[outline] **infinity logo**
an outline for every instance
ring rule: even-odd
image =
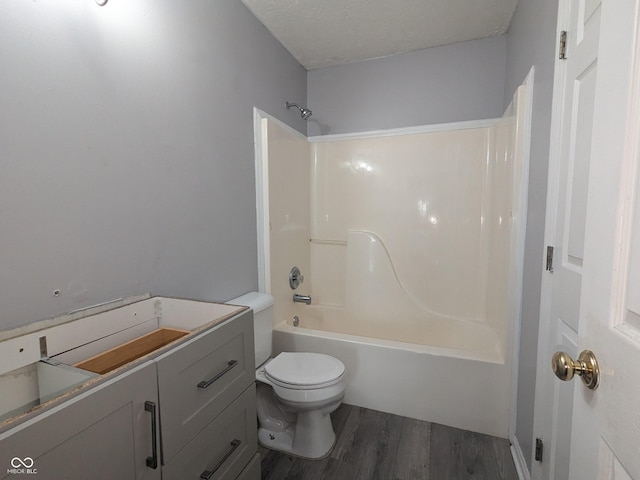
[[[34,464],[34,460],[30,457],[26,457],[23,459],[17,458],[19,457],[14,457],[11,461],[11,465],[15,468],[17,468],[21,466],[25,468],[31,468]]]

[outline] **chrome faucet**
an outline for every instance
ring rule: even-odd
[[[310,296],[306,295],[294,294],[293,297],[293,302],[301,303],[305,303],[306,305],[310,305],[312,300]]]

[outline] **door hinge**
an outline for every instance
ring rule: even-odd
[[[560,36],[559,57],[559,59],[563,60],[567,58],[566,56],[567,40],[567,31],[561,31]]]
[[[535,460],[539,462],[542,462],[543,456],[543,442],[541,438],[536,438],[535,451]]]
[[[546,257],[546,263],[545,270],[551,273],[553,273],[553,261],[554,247],[552,246],[547,246]]]

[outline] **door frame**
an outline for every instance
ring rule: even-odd
[[[551,462],[542,464],[534,460],[535,438],[541,438],[551,445],[552,426],[553,388],[550,364],[550,354],[552,327],[551,310],[553,282],[553,274],[546,270],[546,257],[540,259],[542,272],[536,374],[532,447],[530,478],[537,479],[547,478]],[[546,247],[556,245],[557,208],[559,196],[560,167],[563,108],[562,98],[566,76],[566,69],[557,55],[554,64],[554,80],[552,98],[552,111],[550,127],[550,139],[544,237],[544,250],[546,254]],[[560,50],[560,31],[567,29],[570,21],[570,0],[559,0],[556,30],[556,40],[554,53]]]

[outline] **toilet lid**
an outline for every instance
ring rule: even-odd
[[[332,382],[338,379],[344,373],[345,369],[344,364],[339,360],[328,355],[317,353],[283,352],[265,366],[265,373],[272,379],[284,383],[292,385],[305,385],[309,386],[323,384]]]

